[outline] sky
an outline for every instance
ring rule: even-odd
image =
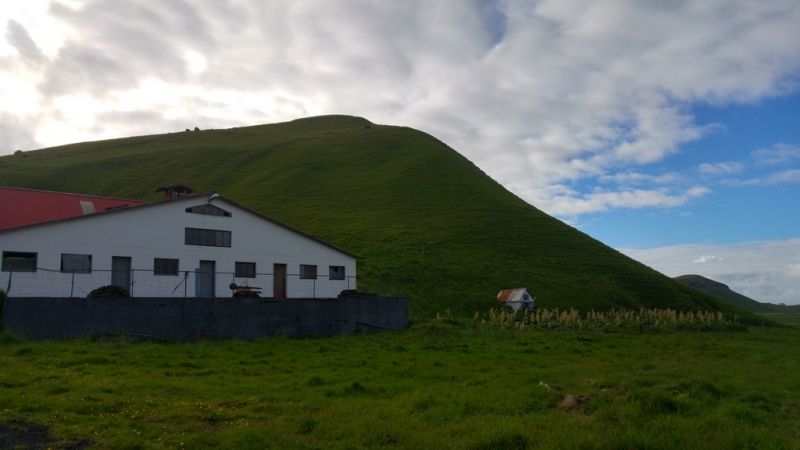
[[[221,128],[279,122],[323,114],[351,114],[378,123],[413,127],[438,137],[525,201],[668,276],[698,274],[726,284],[734,290],[762,302],[800,304],[800,4],[795,0],[540,0],[207,0],[154,2],[147,0],[27,0],[0,3],[0,155],[75,142],[179,131],[188,128]]]

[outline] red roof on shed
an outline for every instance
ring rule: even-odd
[[[0,187],[0,229],[10,228],[89,214],[106,210],[139,205],[147,203],[142,201],[76,194],[7,187]]]

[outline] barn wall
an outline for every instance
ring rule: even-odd
[[[7,298],[2,322],[5,328],[32,340],[60,339],[91,334],[124,333],[153,336],[166,339],[203,339],[236,338],[250,340],[273,335],[311,335],[328,336],[351,333],[357,329],[379,330],[383,328],[408,329],[408,299],[401,297],[369,297],[365,298],[311,299],[231,298],[123,298],[101,299],[75,298]]]
[[[18,297],[55,297],[84,296],[97,287],[111,284],[112,257],[117,256],[130,257],[134,274],[133,296],[142,297],[180,297],[197,295],[194,282],[176,289],[187,271],[191,277],[200,266],[200,261],[213,261],[218,274],[214,296],[231,296],[228,286],[232,282],[262,287],[266,295],[272,295],[272,273],[274,264],[287,264],[287,296],[295,298],[333,296],[346,289],[356,289],[356,259],[308,237],[260,217],[221,199],[212,204],[232,213],[232,217],[211,216],[184,212],[185,208],[205,204],[205,197],[188,197],[181,200],[85,216],[76,219],[53,222],[25,228],[0,232],[0,251],[37,253],[38,272],[18,272],[13,274],[10,295]],[[231,231],[231,247],[211,247],[184,244],[184,230],[190,228]],[[60,273],[61,254],[92,255],[92,272],[85,274]],[[179,259],[179,275],[169,276],[153,274],[155,258]],[[255,263],[258,279],[233,278],[236,261]],[[317,265],[318,275],[317,280],[302,280],[298,276],[301,264]],[[328,280],[329,266],[345,266],[346,280]],[[0,271],[0,284],[6,289],[10,273]]]

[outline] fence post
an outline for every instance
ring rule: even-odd
[[[74,280],[75,272],[73,269],[72,274],[71,289],[70,298],[74,297],[73,296],[74,290]]]
[[[184,284],[184,297],[186,300],[187,296],[188,280],[188,276],[189,272],[187,271],[185,271]]]
[[[133,297],[133,287],[135,283],[135,270],[132,269],[131,272],[131,279],[130,288],[129,297]]]

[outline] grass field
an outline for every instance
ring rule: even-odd
[[[780,324],[786,325],[800,329],[800,313],[762,313],[764,314],[759,314],[769,320],[772,320]]]
[[[617,448],[621,449],[698,448],[800,448],[800,331],[754,327],[744,332],[604,333],[516,330],[459,319],[418,322],[408,331],[318,339],[271,338],[253,342],[211,341],[192,343],[162,343],[88,339],[38,343],[20,342],[5,333],[0,336],[0,429],[10,430],[21,423],[47,425],[55,440],[48,447],[137,449],[392,448],[520,449],[525,448]]]

